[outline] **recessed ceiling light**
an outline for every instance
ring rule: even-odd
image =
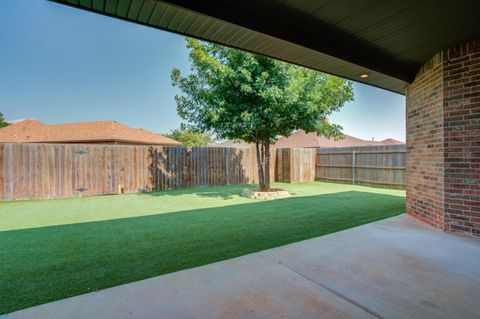
[[[368,78],[369,75],[366,73],[362,73],[364,74],[360,74],[360,78]]]

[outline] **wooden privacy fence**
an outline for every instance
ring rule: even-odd
[[[157,190],[203,186],[254,183],[258,182],[256,155],[255,148],[235,148],[201,147],[192,148],[172,147],[84,144],[34,144],[9,143],[0,145],[0,199],[33,199],[70,197],[84,195],[113,194],[120,192],[145,192]],[[382,147],[319,149],[271,149],[271,181],[296,183],[312,181],[316,179],[364,184],[372,184],[400,188],[404,186],[405,146]]]
[[[377,146],[361,147],[339,148],[317,148],[316,169],[315,175],[317,180],[322,180],[343,182],[355,184],[375,185],[396,188],[405,188],[405,145],[393,145],[391,146]]]
[[[245,184],[257,182],[257,169],[256,154],[254,148],[235,148],[201,147],[192,148],[172,147],[84,144],[34,144],[9,143],[0,145],[0,199],[34,199],[70,197],[84,195],[113,194],[120,192],[136,192],[211,185]],[[272,152],[271,167],[271,178],[275,181],[276,161],[276,152]]]
[[[114,194],[120,192],[137,192],[208,185],[242,184],[256,182],[257,178],[255,151],[249,148],[198,148],[116,145],[78,144],[12,144],[0,144],[0,199],[28,199],[69,197],[83,195]]]
[[[315,166],[316,150],[312,148],[281,148],[274,152],[271,153],[276,153],[276,181],[283,182],[293,183],[315,181]]]
[[[209,147],[195,147],[190,149],[181,147],[150,147],[152,155],[150,173],[152,177],[151,189],[158,190],[177,188],[185,188],[201,186],[216,185],[243,184],[257,182],[258,179],[257,170],[256,154],[254,148],[231,148]]]

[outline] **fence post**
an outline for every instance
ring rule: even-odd
[[[4,189],[5,181],[4,171],[4,167],[5,159],[4,161],[5,151],[4,153],[5,144],[0,144],[0,199],[5,199]]]
[[[355,152],[353,149],[352,154],[352,184],[355,184]]]

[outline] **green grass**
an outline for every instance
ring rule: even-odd
[[[403,213],[405,204],[405,192],[348,185],[323,183],[307,183],[303,184],[275,184],[289,189],[295,194],[290,198],[271,201],[260,201],[237,196],[245,186],[230,186],[168,191],[145,194],[133,194],[53,200],[6,202],[0,203],[0,314],[72,296],[234,257],[342,230]]]

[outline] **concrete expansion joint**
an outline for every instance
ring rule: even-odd
[[[308,281],[319,287],[324,289],[330,292],[336,296],[361,309],[373,316],[379,319],[385,319],[380,314],[366,306],[351,298],[326,285],[316,281],[310,278],[290,267],[286,265],[279,260],[275,259],[274,257],[269,255],[265,252],[260,252],[259,254],[269,260],[298,275]]]

